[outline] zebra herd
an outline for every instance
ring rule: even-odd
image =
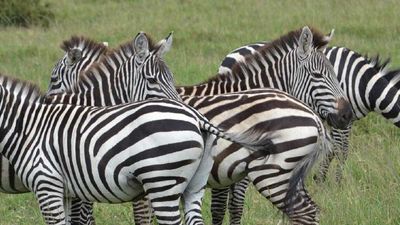
[[[303,183],[312,166],[323,158],[320,174],[315,177],[321,182],[325,177],[329,162],[337,155],[343,164],[348,151],[348,138],[352,121],[364,117],[370,111],[378,112],[398,126],[400,125],[399,92],[400,75],[398,70],[389,71],[386,67],[387,63],[380,64],[379,59],[370,59],[345,48],[328,46],[333,34],[325,35],[306,26],[270,42],[261,42],[241,47],[226,56],[217,75],[198,85],[175,87],[173,75],[164,61],[164,55],[172,48],[172,34],[155,44],[147,34],[141,32],[132,40],[114,49],[87,38],[74,36],[60,45],[65,53],[52,70],[48,92],[43,95],[37,86],[0,74],[0,151],[3,157],[0,162],[0,191],[7,193],[34,192],[46,224],[95,224],[93,213],[93,202],[119,203],[133,202],[135,224],[151,224],[154,216],[158,224],[183,224],[180,208],[182,202],[184,224],[204,225],[201,212],[202,198],[206,187],[212,188],[212,224],[222,224],[229,193],[230,224],[240,224],[246,188],[251,181],[256,190],[287,216],[292,224],[319,224],[319,210]],[[329,125],[330,133],[321,119]],[[342,179],[338,168],[337,179]]]

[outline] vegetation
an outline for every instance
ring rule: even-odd
[[[46,27],[48,27],[52,19],[54,19],[54,15],[51,11],[48,3],[44,4],[39,0],[28,0],[30,1],[22,0],[0,0],[0,24],[4,26],[13,26],[11,25],[27,27],[31,25],[40,25]]]
[[[398,36],[400,29],[398,23],[400,5],[394,0],[379,1],[367,0],[347,1],[343,0],[325,1],[262,1],[258,0],[242,1],[172,1],[139,0],[135,1],[84,1],[50,0],[54,15],[54,20],[46,30],[37,25],[27,29],[12,27],[0,28],[0,72],[36,82],[45,90],[49,80],[51,69],[63,53],[59,47],[60,43],[74,34],[84,35],[99,41],[108,41],[112,48],[131,39],[141,30],[149,32],[157,41],[174,31],[174,47],[166,56],[166,62],[174,73],[178,84],[192,84],[201,81],[214,74],[223,57],[234,48],[254,41],[275,39],[289,31],[308,25],[314,26],[327,33],[335,27],[334,45],[345,46],[360,53],[379,54],[383,57],[392,57],[392,67],[400,67],[400,42]],[[345,224],[375,225],[380,224],[400,224],[400,130],[377,114],[372,113],[368,117],[356,123],[351,138],[349,159],[346,165],[343,183],[339,185],[334,182],[332,170],[331,177],[324,185],[318,185],[308,180],[309,191],[321,208],[320,220],[322,225]],[[32,194],[16,195],[0,194],[0,225],[15,225],[44,224],[34,198]],[[252,188],[248,193],[243,221],[247,225],[276,224],[283,216]],[[97,224],[131,224],[131,208],[129,204],[117,205],[97,204],[95,209]],[[210,225],[210,200],[208,192],[204,202],[204,216]]]

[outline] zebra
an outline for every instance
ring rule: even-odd
[[[274,148],[267,135],[262,135],[255,128],[239,133],[225,133],[213,125],[203,116],[192,108],[178,101],[170,99],[152,100],[106,107],[87,106],[67,104],[53,104],[55,96],[48,99],[39,92],[38,87],[26,82],[16,80],[4,75],[0,75],[0,119],[1,133],[0,138],[1,154],[9,160],[24,185],[35,194],[42,214],[47,224],[69,224],[70,209],[72,199],[77,198],[90,202],[117,203],[131,201],[145,193],[150,200],[159,224],[181,224],[179,205],[181,195],[184,203],[186,224],[203,224],[201,218],[201,200],[210,170],[215,139],[211,138],[205,139],[202,130],[234,142],[242,144],[262,157],[274,153]],[[63,95],[65,102],[69,102],[69,98],[76,99],[75,94]]]
[[[64,76],[55,75],[57,76],[52,76],[55,77],[62,77]],[[74,74],[68,74],[68,76],[74,76]],[[60,90],[63,91],[65,90]],[[321,38],[322,40],[322,37]],[[189,104],[190,104],[190,103],[189,102]],[[196,106],[195,105],[195,107],[196,107]]]
[[[305,78],[298,76],[290,76],[291,69],[290,65],[296,65],[296,63],[286,63],[297,58],[289,55],[295,49],[301,49],[305,28],[293,32],[274,41],[270,44],[258,49],[258,51],[244,58],[244,61],[233,64],[230,71],[222,71],[216,76],[201,84],[189,87],[182,87],[178,90],[179,94],[196,95],[202,96],[262,87],[273,87],[287,92],[313,108],[322,118],[327,119],[328,124],[332,125],[327,117],[318,109],[318,105],[312,102],[312,97],[317,96],[327,101],[326,94],[322,91],[317,94],[311,92],[321,90],[320,86],[314,85],[319,88],[309,89],[306,87],[313,87],[313,79],[318,79],[322,77],[314,67],[310,72],[313,75]],[[325,36],[314,30],[305,36],[311,37],[312,47],[322,62],[329,63],[327,59],[322,53],[331,39],[332,35]],[[215,224],[221,224],[223,216],[225,211],[221,196],[227,195],[228,189],[217,189],[212,191],[213,218],[222,218]],[[340,125],[332,127],[344,129],[352,119],[352,112],[348,102],[341,108],[343,113],[340,118],[347,122]],[[331,65],[330,75],[326,76],[328,81],[333,87],[334,92],[346,99],[343,92],[340,88]],[[230,206],[233,216],[231,219],[231,224],[240,224],[242,206],[240,202],[238,207],[234,204]],[[245,179],[241,184],[236,185],[236,188],[247,187],[249,180]],[[323,63],[316,63],[311,57],[308,59],[316,65],[320,65]],[[290,83],[293,80],[298,82],[297,86]],[[279,76],[280,70],[284,75]],[[301,79],[310,79],[306,81],[301,81]],[[234,198],[231,203],[235,203]],[[289,70],[289,77],[287,74]]]
[[[362,119],[370,112],[375,112],[392,122],[395,126],[400,127],[400,106],[399,102],[400,94],[400,69],[388,69],[390,59],[382,61],[379,56],[373,57],[364,56],[361,54],[345,47],[332,46],[322,50],[332,64],[337,75],[339,82],[349,101],[356,120]],[[335,141],[336,153],[331,152],[322,163],[317,179],[321,181],[325,180],[330,163],[336,155],[340,163],[336,170],[336,181],[342,180],[342,169],[348,154],[349,135],[351,130],[351,124],[345,129],[338,129],[332,128],[332,136]],[[227,195],[230,194],[229,201],[229,205],[231,220],[240,220],[242,214],[245,194],[249,181],[247,177],[243,181],[236,184],[229,190],[219,193],[215,200],[220,204],[226,204]],[[265,41],[246,45],[238,48],[229,53],[223,60],[218,70],[219,73],[229,73],[237,63],[245,60],[245,58],[252,54],[257,54],[260,48],[264,48],[271,43]],[[329,35],[333,35],[334,29]]]

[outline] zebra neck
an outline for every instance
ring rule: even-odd
[[[63,103],[82,105],[97,106],[107,106],[121,104],[125,102],[121,98],[121,90],[126,90],[119,85],[119,79],[113,79],[114,76],[108,75],[102,74],[104,75],[81,80],[78,85],[76,89],[73,93],[68,96],[65,100],[59,101]]]
[[[178,93],[182,95],[199,96],[211,95],[236,92],[259,88],[275,88],[286,92],[290,92],[290,79],[289,75],[293,75],[297,67],[297,63],[293,63],[290,67],[286,65],[286,61],[288,57],[276,58],[271,62],[270,56],[260,56],[260,54],[256,60],[247,60],[250,62],[244,63],[239,62],[235,67],[232,72],[228,71],[222,74],[218,74],[207,81],[198,85],[182,87],[177,88]]]

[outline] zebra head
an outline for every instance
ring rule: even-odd
[[[313,40],[313,33],[306,25],[302,30],[298,40],[298,45],[295,49],[295,53],[298,63],[295,73],[297,73],[292,82],[290,94],[304,101],[320,114],[321,117],[327,120],[328,124],[336,128],[346,128],[353,118],[353,115],[351,107],[343,90],[341,89],[332,65],[321,50],[326,47],[332,36],[317,37],[316,40]]]
[[[152,47],[150,47],[151,43],[146,34],[140,31],[134,39],[134,49],[135,53],[130,61],[132,65],[134,74],[130,76],[133,80],[133,84],[132,87],[140,87],[147,86],[144,88],[145,94],[145,99],[154,97],[161,98],[168,98],[177,100],[181,100],[175,88],[173,75],[163,60],[163,56],[170,50],[172,43],[172,32],[165,38]],[[136,97],[131,96],[131,100],[137,100]],[[142,90],[140,94],[143,94]]]
[[[62,93],[68,90],[72,90],[76,86],[79,73],[87,69],[90,65],[99,60],[99,59],[107,50],[107,43],[98,43],[92,40],[83,37],[73,36],[68,40],[64,41],[61,46],[65,53],[62,58],[58,61],[52,71],[49,85],[47,94],[49,95]]]

